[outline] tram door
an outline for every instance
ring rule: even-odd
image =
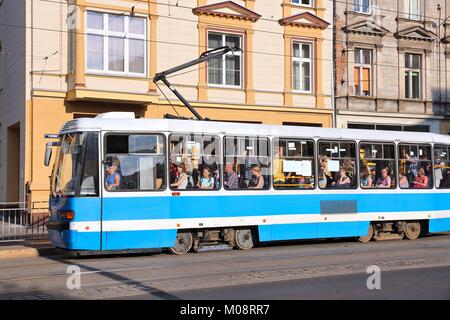
[[[159,248],[164,245],[162,238],[163,227],[161,221],[169,218],[169,201],[166,195],[166,174],[165,137],[161,134],[133,133],[106,133],[103,140],[104,144],[104,190],[102,204],[102,250],[146,249]]]

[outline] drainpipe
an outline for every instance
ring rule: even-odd
[[[336,97],[336,89],[335,82],[337,78],[336,61],[336,14],[337,12],[336,7],[336,3],[337,2],[333,1],[333,26],[332,45],[333,43],[332,54],[333,58],[332,59],[332,77],[331,81],[332,97],[333,119],[333,128],[337,128],[337,112],[336,108],[337,104]]]
[[[28,138],[29,145],[26,145],[26,138],[25,141],[25,156],[27,148],[29,150],[28,169],[28,173],[27,182],[28,188],[24,188],[24,199],[26,195],[27,189],[31,189],[33,177],[33,146],[33,111],[34,107],[33,92],[33,75],[32,71],[34,70],[34,23],[34,1],[31,1],[30,8],[30,50],[31,54],[30,73],[30,89],[29,93],[30,97],[30,102],[29,113],[25,112],[25,117],[29,116],[29,127]],[[32,198],[28,197],[27,201],[30,206],[31,204],[31,199]],[[26,128],[26,121],[25,122],[25,130]],[[27,23],[25,20],[25,25]],[[24,179],[25,181],[25,174]]]

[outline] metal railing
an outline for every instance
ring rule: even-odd
[[[47,232],[46,223],[48,220],[49,214],[48,203],[42,202],[35,202],[31,203],[21,202],[16,202],[0,203],[0,242],[31,240],[46,239],[47,237]]]

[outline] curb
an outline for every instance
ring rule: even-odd
[[[2,248],[0,246],[0,260],[12,259],[29,258],[49,255],[56,254],[56,250],[55,249],[51,247],[35,248],[28,247],[16,248],[8,248],[10,249]]]

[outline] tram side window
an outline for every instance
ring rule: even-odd
[[[261,138],[244,136],[226,136],[224,146],[225,150],[224,154],[225,170],[224,176],[226,180],[224,184],[225,189],[230,190],[241,189],[266,189],[270,188],[270,176],[271,174],[270,161],[269,139],[265,138]]]
[[[106,153],[105,158],[107,167],[106,171],[105,186],[108,191],[144,191],[163,190],[166,186],[166,182],[165,173],[166,169],[164,136],[155,134],[135,134],[131,135],[125,134],[115,134],[106,136]]]
[[[395,144],[364,143],[360,143],[360,184],[362,189],[379,188],[391,189],[396,187],[395,156]]]
[[[273,140],[273,185],[275,189],[283,190],[288,189],[315,189],[314,146],[314,141],[301,140],[297,139],[288,139],[282,138]]]
[[[435,145],[434,150],[434,156],[435,162],[434,169],[434,173],[436,188],[445,189],[450,189],[450,147],[441,145]]]
[[[172,134],[169,139],[170,141],[170,187],[174,190],[218,190],[220,187],[220,137],[216,136],[197,134]]]
[[[351,189],[357,187],[356,166],[356,142],[334,141],[319,141],[319,172],[318,179],[320,189]]]
[[[433,187],[431,152],[431,145],[401,144],[399,146],[399,184],[402,189],[408,189],[412,188],[417,189],[427,189]]]

